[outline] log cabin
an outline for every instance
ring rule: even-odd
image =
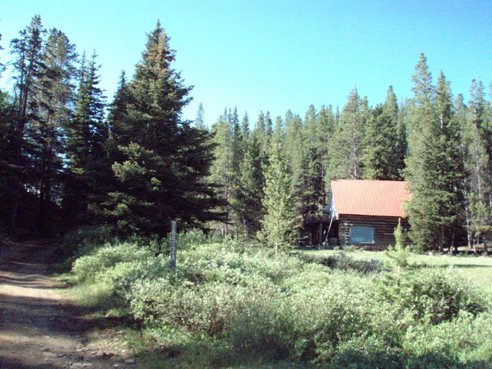
[[[337,242],[341,247],[350,245],[361,246],[368,249],[383,249],[395,242],[393,233],[399,221],[404,229],[409,228],[404,206],[405,202],[409,201],[411,194],[405,181],[370,180],[332,180],[331,185],[331,199],[329,209],[331,234],[335,235]]]

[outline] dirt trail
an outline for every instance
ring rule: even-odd
[[[115,329],[95,330],[94,322],[79,315],[78,309],[74,308],[67,299],[56,290],[62,287],[48,274],[48,267],[55,251],[47,242],[15,243],[8,243],[0,241],[0,369],[64,369],[91,368],[95,369],[116,368],[135,368],[134,360],[128,357],[128,352],[121,337],[123,333]]]

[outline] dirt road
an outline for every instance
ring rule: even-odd
[[[0,369],[66,369],[89,368],[97,369],[114,368],[135,368],[135,361],[128,356],[128,351],[122,338],[123,332],[113,329],[96,329],[94,322],[81,314],[59,290],[62,286],[48,274],[48,268],[55,251],[48,242],[10,243],[0,241]]]

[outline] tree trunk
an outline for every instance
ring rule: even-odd
[[[443,252],[444,242],[444,227],[442,224],[440,227],[440,234],[438,248],[438,252],[441,253]]]

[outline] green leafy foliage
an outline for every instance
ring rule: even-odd
[[[337,368],[344,367],[362,368],[443,367],[487,368],[490,361],[491,334],[490,306],[476,289],[455,277],[452,272],[436,271],[426,268],[404,268],[398,288],[388,289],[386,276],[394,274],[394,270],[383,270],[382,265],[349,256],[337,257],[348,261],[321,260],[313,257],[303,258],[281,254],[276,257],[271,249],[258,248],[228,239],[222,240],[207,237],[199,232],[181,234],[178,243],[178,259],[176,273],[170,270],[167,258],[154,250],[167,250],[166,241],[153,248],[139,242],[109,243],[74,262],[73,272],[80,282],[95,291],[101,307],[109,308],[108,301],[118,305],[145,328],[146,334],[172,351],[172,357],[162,362],[177,367],[186,363],[192,367],[221,365],[262,367],[267,364],[276,367],[288,366]]]

